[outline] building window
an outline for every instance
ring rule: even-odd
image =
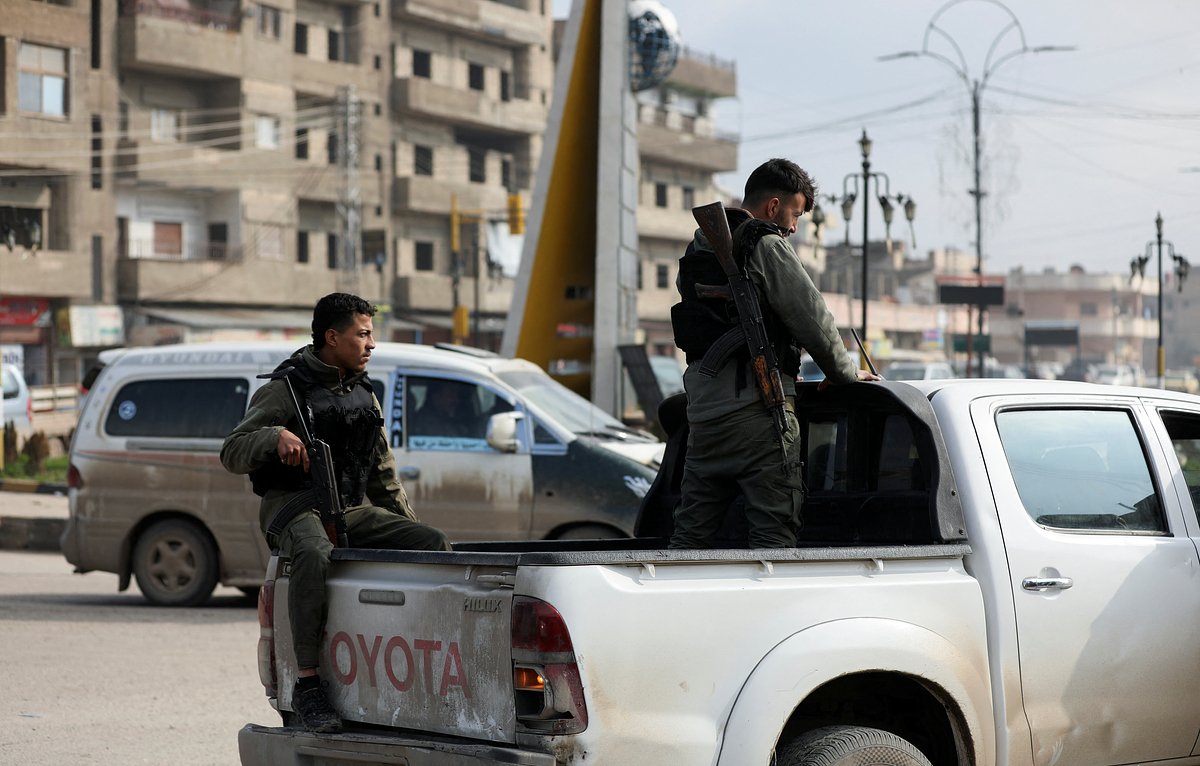
[[[308,52],[308,24],[298,22],[295,24],[294,37],[294,53],[306,55]]]
[[[667,264],[656,264],[656,286],[660,289],[665,289],[669,287],[669,268]]]
[[[433,151],[432,147],[418,145],[414,145],[414,175],[429,176],[433,176]]]
[[[257,28],[258,34],[278,40],[281,36],[281,20],[282,14],[280,9],[267,5],[260,4],[256,6]]]
[[[280,137],[280,118],[269,115],[258,115],[255,119],[255,144],[257,148],[275,149],[279,147]]]
[[[660,208],[665,208],[668,206],[667,197],[667,185],[664,183],[655,183],[655,205]]]
[[[500,94],[501,100],[506,102],[511,100],[511,76],[509,72],[501,70],[500,75]]]
[[[415,243],[415,270],[420,271],[433,271],[434,267],[434,250],[432,242],[423,242],[419,241]]]
[[[481,64],[469,63],[468,78],[468,82],[470,89],[480,91],[484,90],[485,85],[484,80],[484,68]]]
[[[339,150],[338,145],[338,134],[331,132],[327,134],[327,160],[329,165],[336,165],[338,161]]]
[[[501,184],[506,190],[510,190],[513,188],[512,181],[512,163],[511,159],[505,157],[501,159]]]
[[[643,264],[639,261],[637,265],[636,272],[636,287],[639,291],[643,289]]]
[[[19,81],[18,92],[18,105],[20,111],[64,118],[68,112],[68,75],[66,50],[21,42],[18,58]]]
[[[309,132],[307,128],[297,128],[295,134],[295,159],[308,159],[309,155]]]
[[[154,247],[154,255],[181,258],[183,253],[182,223],[174,222],[161,222],[155,221],[153,225]]]
[[[682,187],[682,206],[684,210],[691,210],[695,205],[695,195],[694,188],[685,186],[686,187]]]
[[[344,53],[342,50],[342,37],[339,31],[330,29],[327,35],[328,45],[327,43],[328,57],[328,61],[342,61]]]
[[[469,163],[469,181],[476,183],[486,183],[486,150],[478,147],[468,147]]]
[[[92,153],[91,164],[91,189],[101,189],[103,185],[103,156],[102,123],[100,115],[93,114],[91,120],[92,135],[91,144]]]
[[[1082,302],[1080,305],[1080,315],[1086,317],[1093,317],[1098,315],[1098,304],[1091,302]]]
[[[413,49],[412,54],[412,72],[414,77],[431,78],[431,54],[427,51]]]
[[[297,232],[297,263],[309,263],[309,232],[303,230]]]
[[[173,143],[179,141],[179,126],[180,114],[178,110],[162,109],[155,109],[151,110],[151,125],[150,136],[152,141]]]
[[[327,259],[327,265],[329,269],[336,269],[338,266],[338,236],[334,233],[327,233],[326,237]]]

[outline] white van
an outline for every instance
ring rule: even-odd
[[[218,460],[222,441],[243,416],[252,393],[265,382],[255,376],[271,371],[297,348],[292,342],[245,344],[198,344],[113,350],[100,354],[104,368],[91,388],[72,441],[68,476],[70,517],[61,542],[65,557],[80,572],[95,570],[119,573],[122,591],[134,576],[147,599],[160,604],[199,604],[207,598],[217,582],[249,589],[259,586],[269,554],[258,525],[258,504],[246,477],[227,473]],[[446,531],[453,541],[631,536],[639,503],[654,478],[664,445],[649,434],[633,430],[551,379],[537,365],[471,349],[379,343],[368,366],[401,478],[419,518]],[[445,434],[419,416],[426,402],[437,389],[453,388],[468,408],[465,425]]]
[[[5,363],[0,366],[0,383],[3,393],[3,407],[0,429],[6,424],[12,423],[20,441],[29,436],[32,429],[32,402],[30,392],[19,367],[13,364]]]

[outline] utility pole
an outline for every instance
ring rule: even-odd
[[[358,256],[361,240],[361,197],[358,178],[359,150],[360,105],[354,85],[338,87],[337,100],[339,127],[342,137],[338,159],[342,175],[342,181],[337,209],[341,225],[341,244],[337,259],[337,272],[336,283],[340,292],[358,292]]]

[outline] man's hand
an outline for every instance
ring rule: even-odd
[[[283,429],[280,433],[277,445],[277,453],[280,459],[285,465],[294,466],[299,465],[307,473],[310,468],[307,450],[301,439],[287,429]]]
[[[883,380],[881,376],[866,370],[857,370],[857,379],[860,381],[878,381]],[[824,378],[818,383],[817,390],[820,391],[824,390],[832,384],[828,378]]]

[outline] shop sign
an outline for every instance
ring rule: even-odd
[[[0,297],[0,326],[44,326],[48,320],[49,300],[42,298],[17,297]]]
[[[119,306],[99,305],[90,306],[72,306],[58,310],[55,317],[58,334],[59,346],[84,347],[108,347],[121,346],[125,344],[123,313]]]

